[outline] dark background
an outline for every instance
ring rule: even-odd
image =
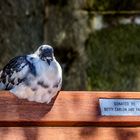
[[[55,50],[55,56],[63,68],[63,89],[68,90],[100,90],[139,91],[140,89],[140,10],[140,0],[65,0],[1,0],[0,3],[0,69],[13,57],[27,53],[32,53],[42,44],[46,43],[52,45]]]

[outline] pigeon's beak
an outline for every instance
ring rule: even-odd
[[[52,60],[53,59],[47,59],[47,62],[50,66],[50,64]]]

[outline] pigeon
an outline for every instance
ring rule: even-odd
[[[49,104],[51,102],[52,98],[56,96],[59,91],[61,90],[62,82],[62,69],[60,65],[56,59],[55,60],[54,52],[53,48],[49,45],[41,45],[33,54],[18,56],[10,60],[6,66],[1,70],[0,75],[0,90],[8,90],[19,98],[23,99],[27,99],[29,101],[33,101],[41,103],[45,103]]]

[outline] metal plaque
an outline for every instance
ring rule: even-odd
[[[103,99],[99,99],[99,102],[101,111],[101,115],[106,116],[140,116],[140,99],[109,99],[101,98]]]

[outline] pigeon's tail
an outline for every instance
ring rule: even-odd
[[[5,85],[4,84],[1,80],[1,76],[3,71],[0,71],[0,90],[4,90],[5,89]]]

